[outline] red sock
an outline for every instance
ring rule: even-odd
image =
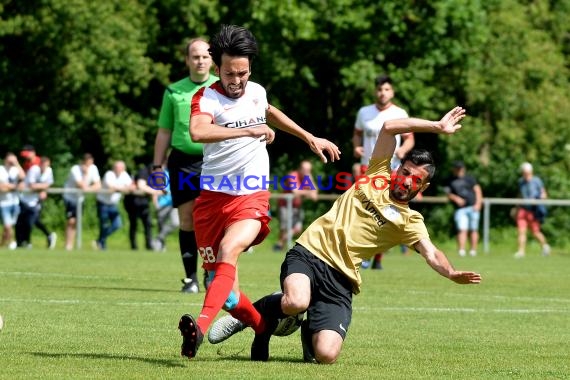
[[[221,262],[216,265],[215,275],[206,293],[202,309],[197,319],[197,324],[203,334],[205,334],[210,325],[222,307],[231,292],[235,279],[236,268],[233,265]]]
[[[262,317],[252,304],[246,295],[241,291],[239,301],[236,307],[228,312],[234,317],[245,323],[249,326],[251,326],[256,333],[262,333],[265,329],[265,323]]]

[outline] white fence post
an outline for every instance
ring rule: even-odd
[[[489,251],[489,244],[490,224],[490,211],[491,205],[489,200],[487,199],[483,199],[483,249],[486,255]]]
[[[82,245],[82,214],[84,199],[84,195],[81,193],[78,198],[76,206],[76,243],[77,249],[80,249]]]

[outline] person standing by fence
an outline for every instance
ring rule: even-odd
[[[469,256],[476,256],[479,237],[479,222],[483,196],[481,188],[474,177],[466,174],[464,162],[456,161],[453,165],[453,176],[448,180],[448,184],[445,189],[449,200],[453,202],[455,208],[454,217],[457,233],[458,255],[464,257],[466,254],[466,244],[469,236],[470,247]]]
[[[70,190],[95,191],[101,189],[101,181],[99,171],[95,165],[93,156],[89,153],[85,153],[82,158],[81,163],[73,166],[70,171],[69,175],[64,185],[64,189]],[[74,246],[74,242],[77,228],[77,209],[79,200],[82,195],[77,192],[64,192],[63,198],[65,206],[66,217],[65,246],[65,250],[72,250]]]
[[[546,216],[546,208],[542,205],[527,205],[523,204],[517,209],[516,218],[518,234],[518,250],[515,254],[515,258],[521,258],[525,257],[527,238],[527,229],[530,228],[531,232],[541,245],[543,256],[548,256],[551,249],[544,235],[541,230],[541,224]],[[533,174],[533,166],[528,162],[521,164],[521,176],[518,181],[520,196],[525,199],[547,199],[547,193],[544,185],[541,179]]]

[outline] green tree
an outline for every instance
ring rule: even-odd
[[[156,38],[158,27],[144,6],[135,0],[98,2],[83,0],[47,0],[35,2],[34,7],[22,2],[5,1],[0,10],[1,19],[0,24],[0,79],[3,90],[0,96],[4,134],[0,138],[0,143],[11,149],[25,142],[33,142],[41,154],[57,155],[68,151],[72,157],[88,150],[104,163],[107,158],[123,158],[132,163],[133,158],[142,152],[146,142],[139,137],[151,126],[146,105],[139,102],[144,97],[151,80],[166,76],[165,66],[153,62],[146,54],[148,44]]]

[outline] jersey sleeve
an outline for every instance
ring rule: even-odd
[[[429,239],[429,234],[425,225],[422,217],[418,214],[413,214],[410,218],[409,222],[405,226],[404,230],[402,231],[401,238],[401,243],[409,247],[412,247],[418,242],[422,239]]]
[[[372,176],[377,175],[382,175],[386,177],[386,178],[390,178],[391,169],[390,165],[391,161],[391,156],[387,157],[379,158],[374,158],[370,160],[368,170],[367,168],[366,175]]]
[[[174,120],[172,98],[170,95],[170,91],[168,89],[164,91],[162,103],[158,119],[158,126],[161,128],[172,130],[174,129]]]
[[[208,88],[204,87],[196,92],[192,98],[191,105],[191,116],[200,115],[208,115],[214,120],[216,114],[218,103],[216,98],[212,93],[212,91],[208,91]]]

